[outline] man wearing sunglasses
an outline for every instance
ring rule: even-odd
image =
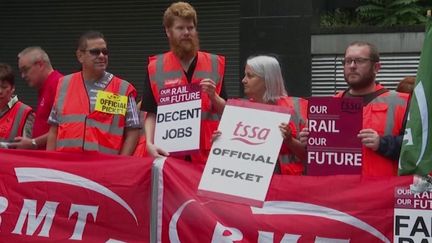
[[[76,54],[78,60],[82,66],[82,71],[68,75],[60,80],[58,87],[54,105],[49,118],[51,126],[48,136],[47,150],[68,151],[96,151],[111,154],[131,155],[135,148],[141,127],[135,101],[136,90],[130,83],[117,77],[106,71],[108,64],[108,51],[106,42],[102,32],[90,31],[80,37]]]
[[[50,127],[47,121],[54,102],[58,81],[63,75],[56,70],[53,69],[48,54],[40,47],[34,46],[23,49],[18,55],[18,65],[22,78],[27,82],[29,86],[37,89],[38,93],[37,107],[35,114],[35,119],[32,132],[32,138],[22,137],[16,137],[13,143],[8,146],[11,148],[26,149],[41,149],[45,150],[46,146],[49,128]]]
[[[402,141],[396,138],[403,132],[404,117],[407,105],[408,94],[388,90],[376,81],[376,75],[381,67],[379,53],[377,49],[372,43],[358,41],[350,44],[345,51],[345,56],[341,63],[344,65],[344,78],[348,85],[348,89],[337,94],[336,97],[359,97],[363,98],[363,128],[357,135],[364,145],[362,151],[363,156],[362,171],[362,175],[375,176],[380,176],[397,175],[398,157],[401,145],[395,141]],[[308,133],[306,128],[300,134],[300,141],[305,144],[307,139]],[[394,138],[389,140],[388,136]]]
[[[185,2],[176,2],[167,8],[164,14],[163,22],[170,46],[170,51],[163,54],[150,57],[147,72],[148,70],[147,78],[144,85],[143,100],[141,110],[147,114],[144,124],[146,133],[147,147],[147,152],[153,157],[168,156],[168,153],[155,145],[153,138],[156,120],[157,104],[160,89],[170,87],[192,83],[199,84],[201,88],[201,96],[202,100],[201,117],[200,151],[186,156],[184,159],[189,160],[195,163],[206,163],[211,146],[211,137],[219,122],[219,117],[223,110],[226,98],[223,82],[225,67],[225,58],[222,56],[199,51],[199,42],[197,29],[197,15],[195,9],[189,4]]]

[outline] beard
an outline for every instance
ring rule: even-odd
[[[345,80],[350,88],[353,90],[360,90],[364,89],[368,87],[375,82],[375,74],[372,69],[371,71],[357,78],[359,79],[355,81],[350,81],[349,79],[349,75],[344,75]]]
[[[187,60],[193,58],[197,53],[199,49],[199,42],[198,35],[193,35],[188,39],[184,39],[182,40],[173,38],[169,39],[170,47],[172,52],[178,57],[182,60]]]

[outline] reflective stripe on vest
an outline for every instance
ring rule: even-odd
[[[182,72],[180,71],[164,71],[163,63],[164,55],[165,54],[160,54],[156,56],[156,70],[155,74],[151,77],[150,76],[150,80],[155,80],[159,90],[163,88],[164,88],[165,82],[168,79],[172,79],[181,78],[182,76]]]
[[[211,67],[212,67],[211,72],[201,71],[196,71],[194,74],[195,78],[208,78],[212,79],[215,83],[216,87],[220,79],[220,76],[218,72],[219,69],[218,64],[218,59],[217,55],[211,54],[210,53]]]
[[[300,98],[296,97],[292,97],[292,104],[294,109],[295,115],[293,116],[291,116],[291,118],[293,121],[297,131],[297,136],[298,136],[301,129],[300,130],[300,125],[301,123],[305,124],[306,122],[303,118],[300,109]]]
[[[118,127],[111,124],[105,124],[91,119],[87,119],[87,115],[83,114],[75,114],[71,115],[58,115],[60,121],[60,116],[61,118],[61,123],[82,123],[80,122],[86,123],[86,126],[94,128],[96,128],[102,131],[111,133],[112,134],[122,136],[123,134],[123,129]],[[118,115],[115,115],[113,119],[118,121]],[[114,121],[113,124],[117,124]]]
[[[220,120],[221,116],[219,114],[210,112],[202,111],[201,114],[201,120],[218,121]]]
[[[86,150],[93,151],[99,151],[103,153],[112,154],[118,154],[118,151],[114,149],[108,148],[99,144],[94,143],[90,142],[87,142],[83,144],[83,140],[81,139],[60,139],[58,140],[57,141],[57,146],[60,147],[83,147],[85,151]]]
[[[21,133],[25,124],[25,121],[22,121],[22,119],[26,119],[26,116],[23,116],[27,114],[31,111],[30,107],[24,104],[19,102],[14,105],[19,105],[17,114],[16,115],[14,118],[13,124],[9,134],[8,141],[13,141],[15,137],[20,136],[24,135]]]
[[[285,164],[286,164],[297,162],[301,160],[299,159],[293,154],[281,154],[280,153],[279,158],[280,163]]]
[[[73,75],[74,74],[72,74],[64,77],[62,84],[59,91],[57,103],[57,111],[59,114],[62,113],[62,110],[61,110],[64,106],[67,90],[68,90],[71,79]]]
[[[386,124],[385,128],[384,135],[392,135],[393,127],[394,129],[395,112],[397,105],[401,106],[406,105],[407,101],[399,96],[397,92],[393,91],[388,91],[386,96],[379,96],[370,102],[369,104],[378,104],[382,103],[387,104],[388,108],[387,109],[386,121],[385,124]]]

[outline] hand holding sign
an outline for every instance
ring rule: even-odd
[[[292,131],[288,123],[281,123],[279,126],[279,128],[282,134],[282,136],[286,142],[290,142],[291,141],[293,137],[292,136]]]
[[[201,80],[200,84],[201,88],[201,91],[207,93],[210,99],[213,99],[216,95],[216,85],[214,81],[210,79],[206,78],[208,79],[205,79]]]
[[[371,149],[374,151],[377,151],[379,146],[380,138],[378,134],[375,130],[369,128],[367,129],[362,129],[357,136],[357,137],[361,139],[362,144]]]
[[[151,155],[151,156],[156,158],[158,157],[169,156],[169,153],[153,144],[148,144],[147,147],[147,153]]]
[[[309,129],[306,127],[302,129],[299,134],[299,140],[301,144],[306,145],[307,145],[307,140],[309,136]]]

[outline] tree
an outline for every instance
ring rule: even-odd
[[[426,22],[426,7],[422,6],[421,0],[362,0],[367,3],[359,7],[356,10],[361,20],[365,22],[370,25],[388,26],[401,25],[409,25],[420,24]]]

